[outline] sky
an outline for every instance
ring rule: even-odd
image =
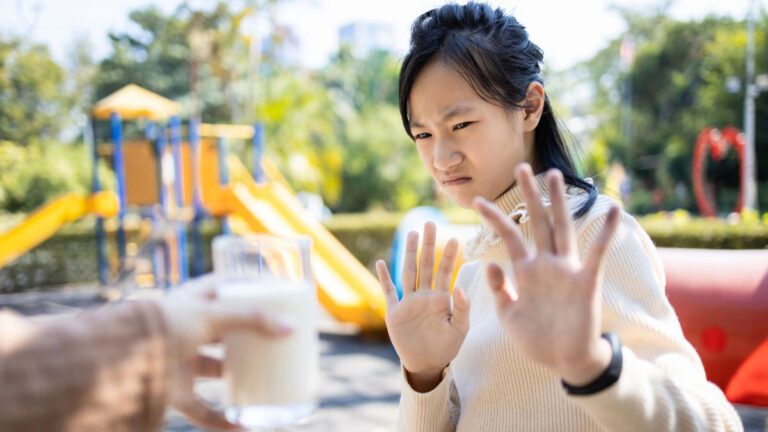
[[[64,62],[76,38],[83,37],[90,39],[96,59],[106,56],[109,52],[107,33],[111,31],[124,31],[131,28],[128,14],[132,10],[153,4],[168,12],[173,10],[182,0],[0,0],[0,32],[27,36],[36,41],[47,44],[57,60]],[[624,29],[619,15],[609,8],[613,4],[643,9],[657,6],[661,0],[490,0],[491,4],[502,7],[511,12],[527,27],[532,40],[544,50],[546,62],[556,69],[564,69],[581,60],[588,58]],[[437,0],[293,0],[281,7],[278,14],[280,21],[291,26],[299,40],[299,61],[304,66],[313,68],[322,66],[338,47],[338,28],[350,21],[391,23],[397,34],[397,45],[392,49],[401,56],[407,47],[409,26],[412,20],[421,13],[444,2]],[[671,9],[672,16],[682,19],[700,17],[710,14],[726,15],[738,18],[745,17],[749,0],[675,0]],[[215,4],[214,0],[189,0],[193,5],[202,7]],[[764,10],[768,10],[768,0],[756,0]]]

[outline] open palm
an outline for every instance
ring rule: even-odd
[[[468,316],[469,304],[462,290],[458,287],[454,291],[454,298],[452,303],[450,286],[454,263],[459,245],[456,239],[451,239],[446,246],[433,286],[433,274],[436,228],[432,222],[424,225],[424,237],[417,275],[418,233],[410,232],[407,238],[403,277],[403,298],[398,301],[397,293],[386,266],[383,261],[377,262],[377,272],[384,291],[387,302],[386,325],[391,340],[406,370],[414,374],[432,374],[439,373],[451,362],[458,352],[468,330]]]
[[[609,211],[605,227],[592,246],[584,262],[579,259],[574,232],[566,206],[562,173],[554,170],[547,175],[550,191],[552,221],[547,215],[535,185],[530,167],[526,163],[515,172],[528,208],[536,250],[531,252],[526,248],[519,230],[489,202],[477,201],[477,208],[503,240],[511,260],[517,293],[513,294],[507,285],[502,271],[496,264],[488,267],[489,284],[494,292],[500,321],[520,351],[530,358],[554,370],[574,382],[585,381],[585,375],[579,373],[579,367],[595,363],[592,359],[605,358],[607,346],[600,338],[601,313],[600,278],[603,257],[617,225],[618,209],[614,207]]]

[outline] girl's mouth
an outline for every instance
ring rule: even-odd
[[[445,179],[442,182],[443,185],[447,187],[454,186],[459,186],[467,183],[472,179],[469,177],[455,177],[451,178]]]

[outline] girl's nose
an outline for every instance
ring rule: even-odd
[[[434,149],[433,166],[436,169],[442,171],[449,171],[457,166],[463,161],[463,157],[461,153],[455,150],[453,146],[446,142],[438,142]]]

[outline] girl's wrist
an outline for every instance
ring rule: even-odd
[[[583,385],[591,382],[603,373],[610,364],[612,356],[612,351],[611,344],[604,338],[600,337],[594,344],[594,349],[590,350],[590,354],[580,362],[572,362],[561,367],[557,372],[561,379],[571,385],[576,386]]]
[[[403,366],[407,381],[414,390],[421,393],[426,393],[432,391],[439,385],[443,378],[443,373],[445,367],[439,369],[416,372],[410,371],[407,367]]]

